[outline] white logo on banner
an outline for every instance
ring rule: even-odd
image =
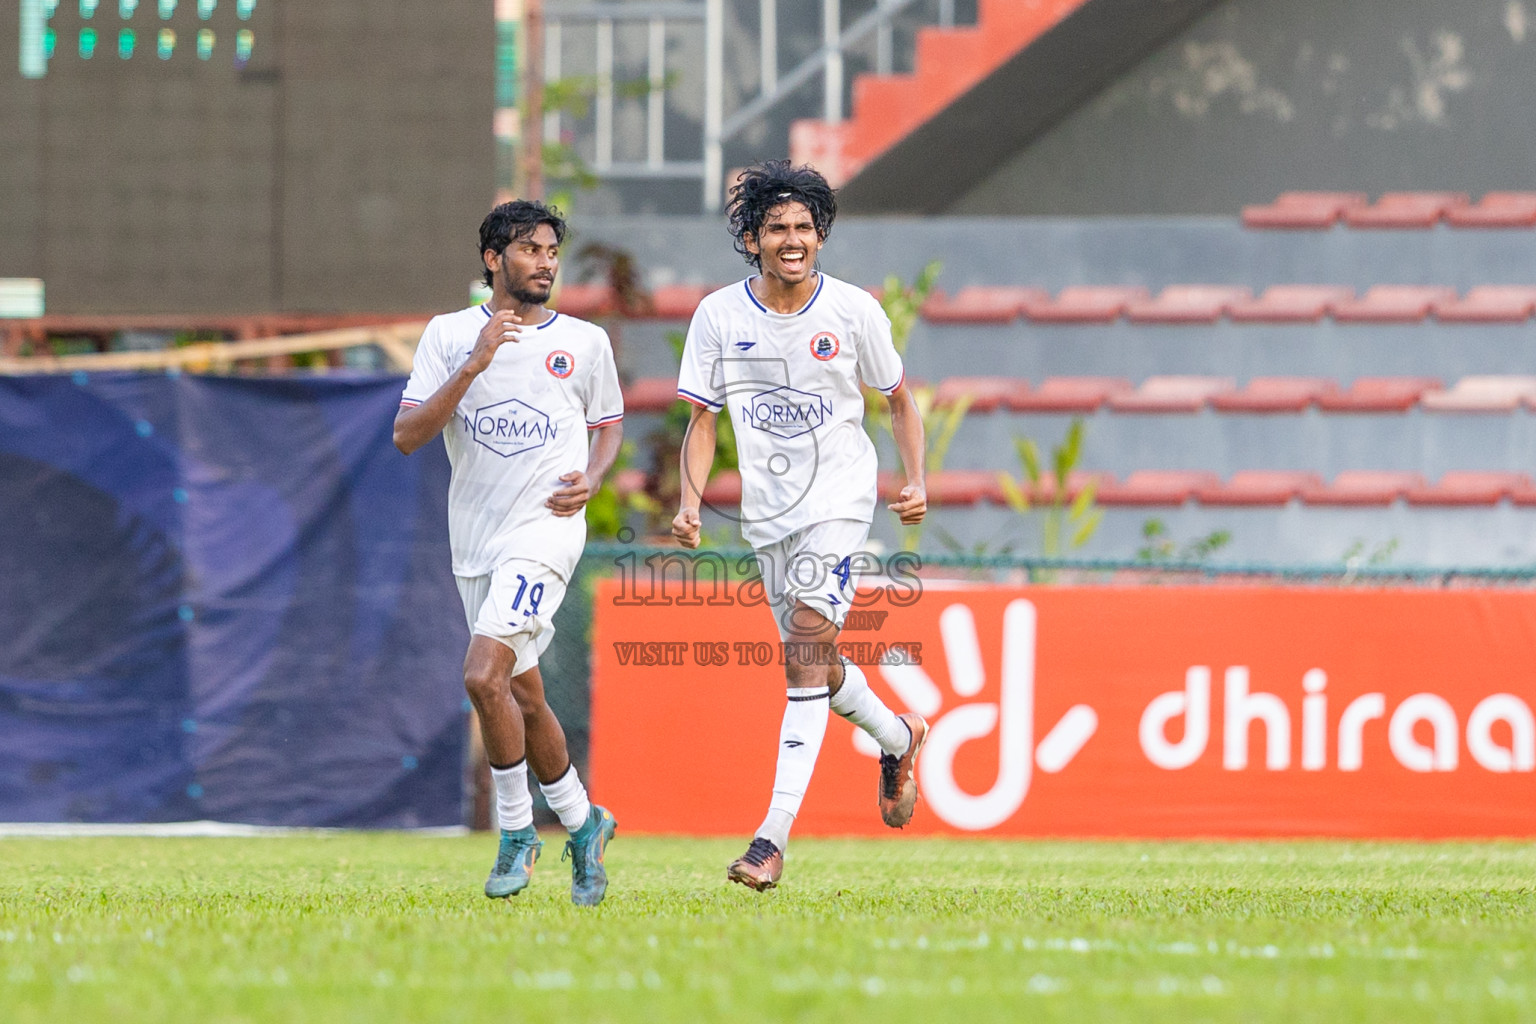
[[[976,831],[992,828],[1006,821],[1021,807],[1029,789],[1034,766],[1047,773],[1059,772],[1069,764],[1098,729],[1097,713],[1082,703],[1069,709],[1037,745],[1034,741],[1034,705],[1037,616],[1033,603],[1021,599],[1010,602],[1004,612],[1001,686],[998,702],[966,702],[941,713],[946,702],[941,690],[919,664],[881,664],[880,674],[903,702],[930,722],[930,732],[918,767],[924,799],[938,817],[953,827]],[[938,617],[951,688],[957,698],[974,698],[984,689],[986,678],[973,612],[966,604],[958,603],[947,606]],[[996,732],[999,745],[998,780],[985,794],[973,795],[961,789],[954,777],[954,760],[963,743],[987,737]],[[880,748],[861,730],[854,730],[854,746],[862,753],[877,757]]]

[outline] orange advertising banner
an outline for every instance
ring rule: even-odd
[[[1536,835],[1536,594],[1518,592],[1231,587],[1006,587],[924,582],[921,590],[864,591],[841,636],[844,653],[863,666],[872,686],[894,709],[920,712],[932,727],[917,770],[922,798],[908,833],[1108,837],[1302,836],[1477,837]],[[770,611],[744,587],[700,592],[689,606],[662,592],[643,599],[614,579],[599,586],[595,618],[591,767],[592,789],[631,830],[690,834],[744,834],[759,825],[769,801],[784,694],[781,649]],[[877,749],[860,732],[833,714],[796,834],[846,835],[884,832],[876,809]]]

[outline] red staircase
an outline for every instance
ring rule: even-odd
[[[952,103],[1087,0],[979,0],[976,26],[948,29],[929,27],[918,30],[913,75],[860,75],[854,80],[852,117],[836,125],[812,119],[794,121],[790,133],[790,156],[795,163],[811,163],[835,186],[841,186],[875,158]]]

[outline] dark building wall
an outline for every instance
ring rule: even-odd
[[[965,215],[1034,214],[1231,213],[1245,203],[1268,201],[1285,189],[1456,189],[1472,192],[1536,187],[1536,5],[1526,0],[1228,0],[1001,165],[980,184],[955,199],[946,212]]]
[[[307,0],[257,0],[247,20],[238,19],[234,0],[221,0],[203,20],[194,1],[181,0],[170,20],[161,20],[155,0],[143,0],[125,21],[115,0],[103,0],[89,21],[73,3],[61,3],[51,22],[59,42],[44,78],[24,78],[19,71],[15,5],[0,22],[0,276],[42,277],[51,313],[310,310],[427,310],[463,302],[474,274],[473,233],[492,196],[492,10],[482,0]],[[255,33],[251,61],[237,68],[233,44],[241,28]],[[176,52],[166,61],[155,53],[160,29],[176,31]],[[98,31],[97,52],[82,60],[77,42],[84,27]],[[212,58],[197,58],[196,35],[205,27],[216,34]],[[125,26],[137,34],[133,57],[121,59],[116,38]]]

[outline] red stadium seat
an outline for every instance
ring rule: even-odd
[[[946,470],[929,475],[926,481],[928,499],[931,504],[951,506],[973,506],[984,500],[990,500],[998,489],[995,472],[978,470]]]
[[[1113,474],[1105,472],[1091,472],[1076,471],[1069,473],[1064,501],[1069,502],[1075,500],[1090,482],[1094,484],[1096,495],[1115,485],[1116,481]],[[1038,484],[1034,488],[1030,499],[1041,504],[1053,503],[1057,488],[1054,474],[1048,472],[1043,474]]]
[[[559,311],[575,317],[586,318],[603,315],[612,312],[615,307],[615,297],[612,289],[606,284],[565,283],[560,286],[557,296],[551,305]]]
[[[1052,300],[1045,300],[1029,303],[1023,312],[1031,321],[1046,322],[1095,323],[1112,322],[1120,316],[1130,302],[1144,300],[1148,295],[1146,288],[1117,286],[1075,286],[1065,288]]]
[[[634,381],[624,389],[624,404],[626,412],[664,412],[678,399],[676,378],[641,378]]]
[[[1340,192],[1285,192],[1268,206],[1245,206],[1242,213],[1243,225],[1252,228],[1312,229],[1326,229],[1335,225],[1346,209],[1365,206],[1368,200],[1364,193]]]
[[[1444,215],[1447,224],[1457,227],[1490,228],[1522,228],[1536,225],[1536,192],[1489,192],[1475,205],[1449,207]]]
[[[1479,375],[1460,378],[1450,389],[1426,391],[1419,400],[1426,410],[1450,412],[1512,412],[1523,403],[1536,404],[1536,376],[1512,375]]]
[[[1131,383],[1123,378],[1095,377],[1052,377],[1045,380],[1033,391],[1014,392],[1009,399],[1010,409],[1023,412],[1071,412],[1090,413],[1099,409],[1111,396],[1128,393],[1133,389]]]
[[[1112,395],[1108,401],[1112,409],[1124,412],[1170,413],[1194,413],[1203,408],[1214,396],[1234,391],[1234,381],[1229,378],[1198,376],[1154,376],[1148,378],[1133,392]]]
[[[720,470],[706,483],[703,493],[703,500],[710,505],[721,506],[734,506],[740,504],[742,492],[741,478],[739,472],[732,470]]]
[[[1340,472],[1329,486],[1306,488],[1301,495],[1306,504],[1344,506],[1387,506],[1410,492],[1424,488],[1426,483],[1421,473],[1398,471],[1361,470]]]
[[[1196,493],[1210,488],[1219,487],[1220,481],[1216,474],[1206,471],[1172,470],[1136,470],[1117,484],[1104,486],[1098,493],[1097,502],[1106,505],[1180,505],[1194,497]]]
[[[1319,474],[1306,471],[1279,470],[1275,471],[1242,471],[1235,473],[1225,484],[1201,489],[1196,496],[1202,504],[1217,506],[1283,506],[1306,491],[1323,487]]]
[[[1126,314],[1131,321],[1142,323],[1215,323],[1233,303],[1252,301],[1252,293],[1247,287],[1206,285],[1177,285],[1165,288],[1155,299],[1134,301],[1127,304]]]
[[[1425,377],[1368,377],[1356,379],[1346,390],[1319,395],[1316,401],[1320,408],[1329,412],[1359,412],[1363,413],[1404,412],[1416,405],[1425,392],[1442,387],[1440,379]]]
[[[1230,304],[1227,311],[1232,320],[1240,322],[1316,322],[1329,313],[1334,303],[1355,299],[1354,289],[1345,286],[1323,285],[1278,285],[1267,288],[1259,298]]]
[[[1456,299],[1456,292],[1451,288],[1436,286],[1408,286],[1378,285],[1370,287],[1363,296],[1353,300],[1337,302],[1333,306],[1333,315],[1336,320],[1348,322],[1408,323],[1423,321],[1436,303]]]
[[[710,285],[669,285],[656,288],[652,294],[652,313],[656,318],[685,320],[691,318],[702,299],[718,287]]]
[[[941,292],[935,292],[924,304],[921,311],[924,319],[936,323],[1010,323],[1023,313],[1025,306],[1033,302],[1048,301],[1049,297],[1043,290],[1018,286],[966,286],[952,298]]]
[[[1224,412],[1274,413],[1289,412],[1301,412],[1322,396],[1336,392],[1338,388],[1336,382],[1326,378],[1280,377],[1264,377],[1251,379],[1247,385],[1238,391],[1216,394],[1209,400],[1213,407]]]
[[[1464,192],[1396,192],[1383,194],[1372,206],[1349,208],[1344,213],[1344,221],[1352,227],[1367,228],[1432,228],[1449,208],[1467,206],[1469,199]]]
[[[1028,391],[1028,380],[1003,377],[968,376],[947,378],[940,382],[937,388],[935,402],[939,407],[951,407],[963,396],[969,395],[971,399],[970,411],[991,412],[1007,402],[1016,394]]]
[[[644,491],[647,475],[642,469],[628,468],[617,471],[611,479],[615,489],[620,495],[627,495]]]
[[[1448,299],[1435,303],[1433,310],[1437,319],[1446,322],[1520,323],[1528,320],[1536,306],[1536,286],[1478,286],[1473,288],[1462,298]]]
[[[1435,485],[1410,491],[1407,496],[1410,504],[1443,506],[1496,505],[1504,498],[1519,495],[1536,501],[1536,490],[1527,474],[1511,472],[1453,471],[1445,473]]]

